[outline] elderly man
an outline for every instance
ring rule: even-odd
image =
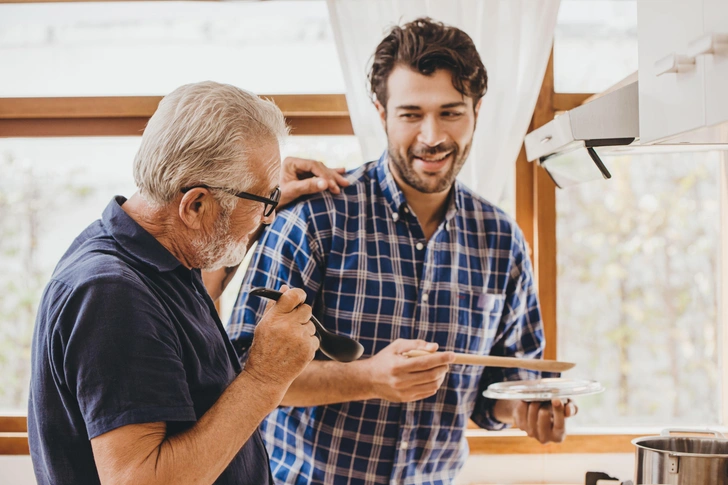
[[[356,338],[365,346],[364,359],[348,364],[316,359],[291,385],[280,407],[261,426],[277,484],[397,484],[450,485],[467,457],[466,427],[470,417],[483,428],[498,429],[514,423],[542,442],[563,440],[565,418],[577,412],[574,406],[557,400],[548,404],[484,400],[482,392],[490,383],[534,377],[525,371],[453,364],[454,352],[540,358],[545,341],[528,253],[522,233],[509,216],[455,179],[467,158],[488,76],[472,40],[462,31],[428,19],[419,19],[401,27],[395,27],[376,48],[369,80],[389,145],[381,159],[364,165],[349,175],[352,184],[339,194],[316,195],[282,212],[262,238],[228,330],[237,347],[252,351],[251,340],[264,318],[259,298],[247,298],[251,286],[276,287],[283,284],[303,288],[323,323],[333,331]],[[411,359],[402,355],[411,350],[439,350],[443,351]]]
[[[181,87],[163,99],[146,128],[133,170],[139,191],[128,200],[117,195],[109,204],[101,217],[79,235],[61,259],[43,295],[37,318],[32,351],[32,374],[28,420],[30,449],[38,484],[243,484],[260,485],[271,480],[267,455],[256,427],[279,404],[287,389],[313,357],[318,345],[304,291],[284,288],[284,296],[269,308],[257,329],[247,364],[242,371],[199,272],[239,264],[260,225],[272,222],[279,199],[288,200],[299,193],[319,190],[337,178],[335,173],[294,160],[288,164],[286,185],[281,198],[279,141],[288,132],[281,112],[272,103],[232,86],[206,82]],[[295,172],[309,170],[322,176],[319,186],[295,180]]]

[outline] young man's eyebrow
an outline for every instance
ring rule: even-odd
[[[444,105],[440,107],[446,109],[450,108],[465,107],[467,106],[465,102],[461,101],[458,102],[448,103]]]
[[[449,109],[453,108],[466,107],[466,103],[462,101],[457,101],[459,102],[454,102],[445,104],[440,106],[440,109]],[[400,105],[395,107],[395,109],[402,110],[421,110],[422,108],[417,105]]]

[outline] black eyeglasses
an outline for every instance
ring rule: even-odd
[[[251,200],[263,203],[265,204],[264,209],[264,216],[267,217],[271,215],[276,208],[279,202],[281,194],[280,187],[276,187],[269,198],[260,196],[246,192],[236,192],[230,189],[219,187],[212,187],[204,185],[197,185],[195,186],[182,188],[180,192],[185,193],[195,188],[201,188],[221,190],[239,198]]]

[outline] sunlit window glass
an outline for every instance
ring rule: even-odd
[[[0,65],[3,73],[13,74],[0,76],[0,97],[141,95],[164,95],[183,84],[208,80],[233,84],[258,93],[280,94],[291,93],[341,93],[345,90],[325,1],[275,1],[264,2],[131,2],[0,4]]]
[[[561,0],[554,40],[554,86],[556,92],[569,93],[596,93],[601,92],[637,71],[637,13],[636,0]]]
[[[0,139],[0,266],[4,269],[0,274],[0,410],[25,410],[30,372],[30,345],[37,307],[42,292],[57,262],[76,236],[89,224],[98,218],[114,194],[132,195],[134,188],[131,164],[141,139],[132,138],[61,138],[39,139]]]
[[[614,178],[584,184],[557,191],[558,291],[559,358],[579,363],[573,374],[600,380],[607,389],[605,393],[580,399],[582,409],[574,423],[585,425],[708,425],[720,422],[721,377],[719,364],[721,357],[718,304],[720,239],[721,224],[719,187],[721,156],[715,152],[623,156],[604,159]]]

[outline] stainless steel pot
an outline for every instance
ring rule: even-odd
[[[635,483],[657,485],[728,485],[728,440],[720,432],[671,429],[662,430],[660,436],[638,438],[632,441],[636,448]],[[711,436],[690,437],[684,436],[671,436],[671,433],[707,434]]]

